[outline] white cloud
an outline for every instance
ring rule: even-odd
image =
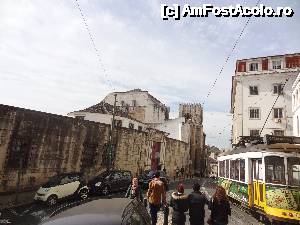
[[[130,0],[100,1],[92,1],[79,0],[98,49],[108,76],[106,77],[99,63],[85,27],[74,1],[44,1],[40,0],[28,1],[2,0],[0,6],[0,103],[18,106],[60,114],[79,109],[99,102],[108,92],[112,91],[111,84],[115,90],[125,90],[133,88],[140,88],[148,90],[168,105],[172,105],[172,113],[177,113],[179,102],[202,102],[223,64],[245,22],[245,18],[194,18],[181,21],[163,21],[160,17],[160,0],[148,0],[144,2]],[[235,59],[282,53],[281,51],[299,51],[299,29],[295,29],[299,15],[291,19],[278,19],[273,24],[272,19],[253,18],[232,57],[225,68],[212,94],[207,100],[204,116],[211,111],[217,111],[216,116],[221,117],[229,112],[230,102],[231,77],[234,73]],[[213,133],[223,129],[222,123],[213,125],[213,117],[205,116],[205,127],[208,143],[215,138]],[[227,132],[223,139],[219,144],[227,146],[229,137]],[[218,2],[218,5],[233,4],[229,1]],[[196,0],[190,3],[198,4]],[[254,5],[250,0],[248,5]],[[262,22],[268,20],[268,25]]]

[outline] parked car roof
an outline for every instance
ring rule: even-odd
[[[89,225],[98,225],[100,224],[113,225],[117,224],[120,225],[122,221],[122,214],[125,208],[132,200],[127,198],[116,198],[112,199],[102,199],[96,200],[74,207],[63,212],[51,218],[42,225],[80,225],[84,224]]]

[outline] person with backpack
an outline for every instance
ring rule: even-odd
[[[228,215],[231,215],[231,210],[229,201],[228,197],[224,188],[220,186],[217,186],[216,190],[210,201],[209,205],[209,209],[211,210],[210,224],[215,225],[227,225],[228,223]]]
[[[149,186],[147,193],[148,202],[149,202],[150,213],[151,217],[152,225],[156,225],[157,221],[157,214],[160,208],[162,203],[165,205],[166,205],[166,192],[164,183],[160,180],[160,175],[159,171],[157,171],[154,176],[154,179],[150,181]]]
[[[172,225],[184,225],[186,220],[185,212],[188,211],[188,197],[185,193],[184,195],[184,188],[183,184],[179,184],[177,187],[177,192],[173,192],[171,195],[170,205],[173,209],[172,218]]]
[[[205,211],[204,206],[209,204],[209,202],[206,196],[201,192],[200,191],[200,186],[197,182],[193,184],[193,191],[192,193],[188,195],[189,211],[189,215],[190,225],[204,225]]]

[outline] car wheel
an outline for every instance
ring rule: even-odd
[[[85,189],[81,189],[79,192],[79,195],[80,199],[85,200],[88,196],[88,191],[89,193],[88,189],[84,188]]]
[[[108,186],[104,186],[102,190],[102,194],[105,196],[109,195],[110,191]]]
[[[56,204],[58,199],[56,195],[52,195],[48,197],[47,201],[47,205],[52,206]]]

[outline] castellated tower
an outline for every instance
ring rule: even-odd
[[[183,104],[179,104],[179,117],[184,117],[187,119],[191,119],[191,121],[193,124],[202,125],[203,119],[203,109],[200,103],[191,104],[189,103],[185,103]]]
[[[203,109],[201,105],[202,104],[197,103],[193,104],[187,103],[183,103],[185,104],[179,104],[179,117],[183,117],[186,119],[186,123],[190,123],[190,151],[191,163],[190,168],[194,174],[202,176],[205,174],[206,166],[206,155],[204,150],[205,140],[205,135],[203,131]]]

